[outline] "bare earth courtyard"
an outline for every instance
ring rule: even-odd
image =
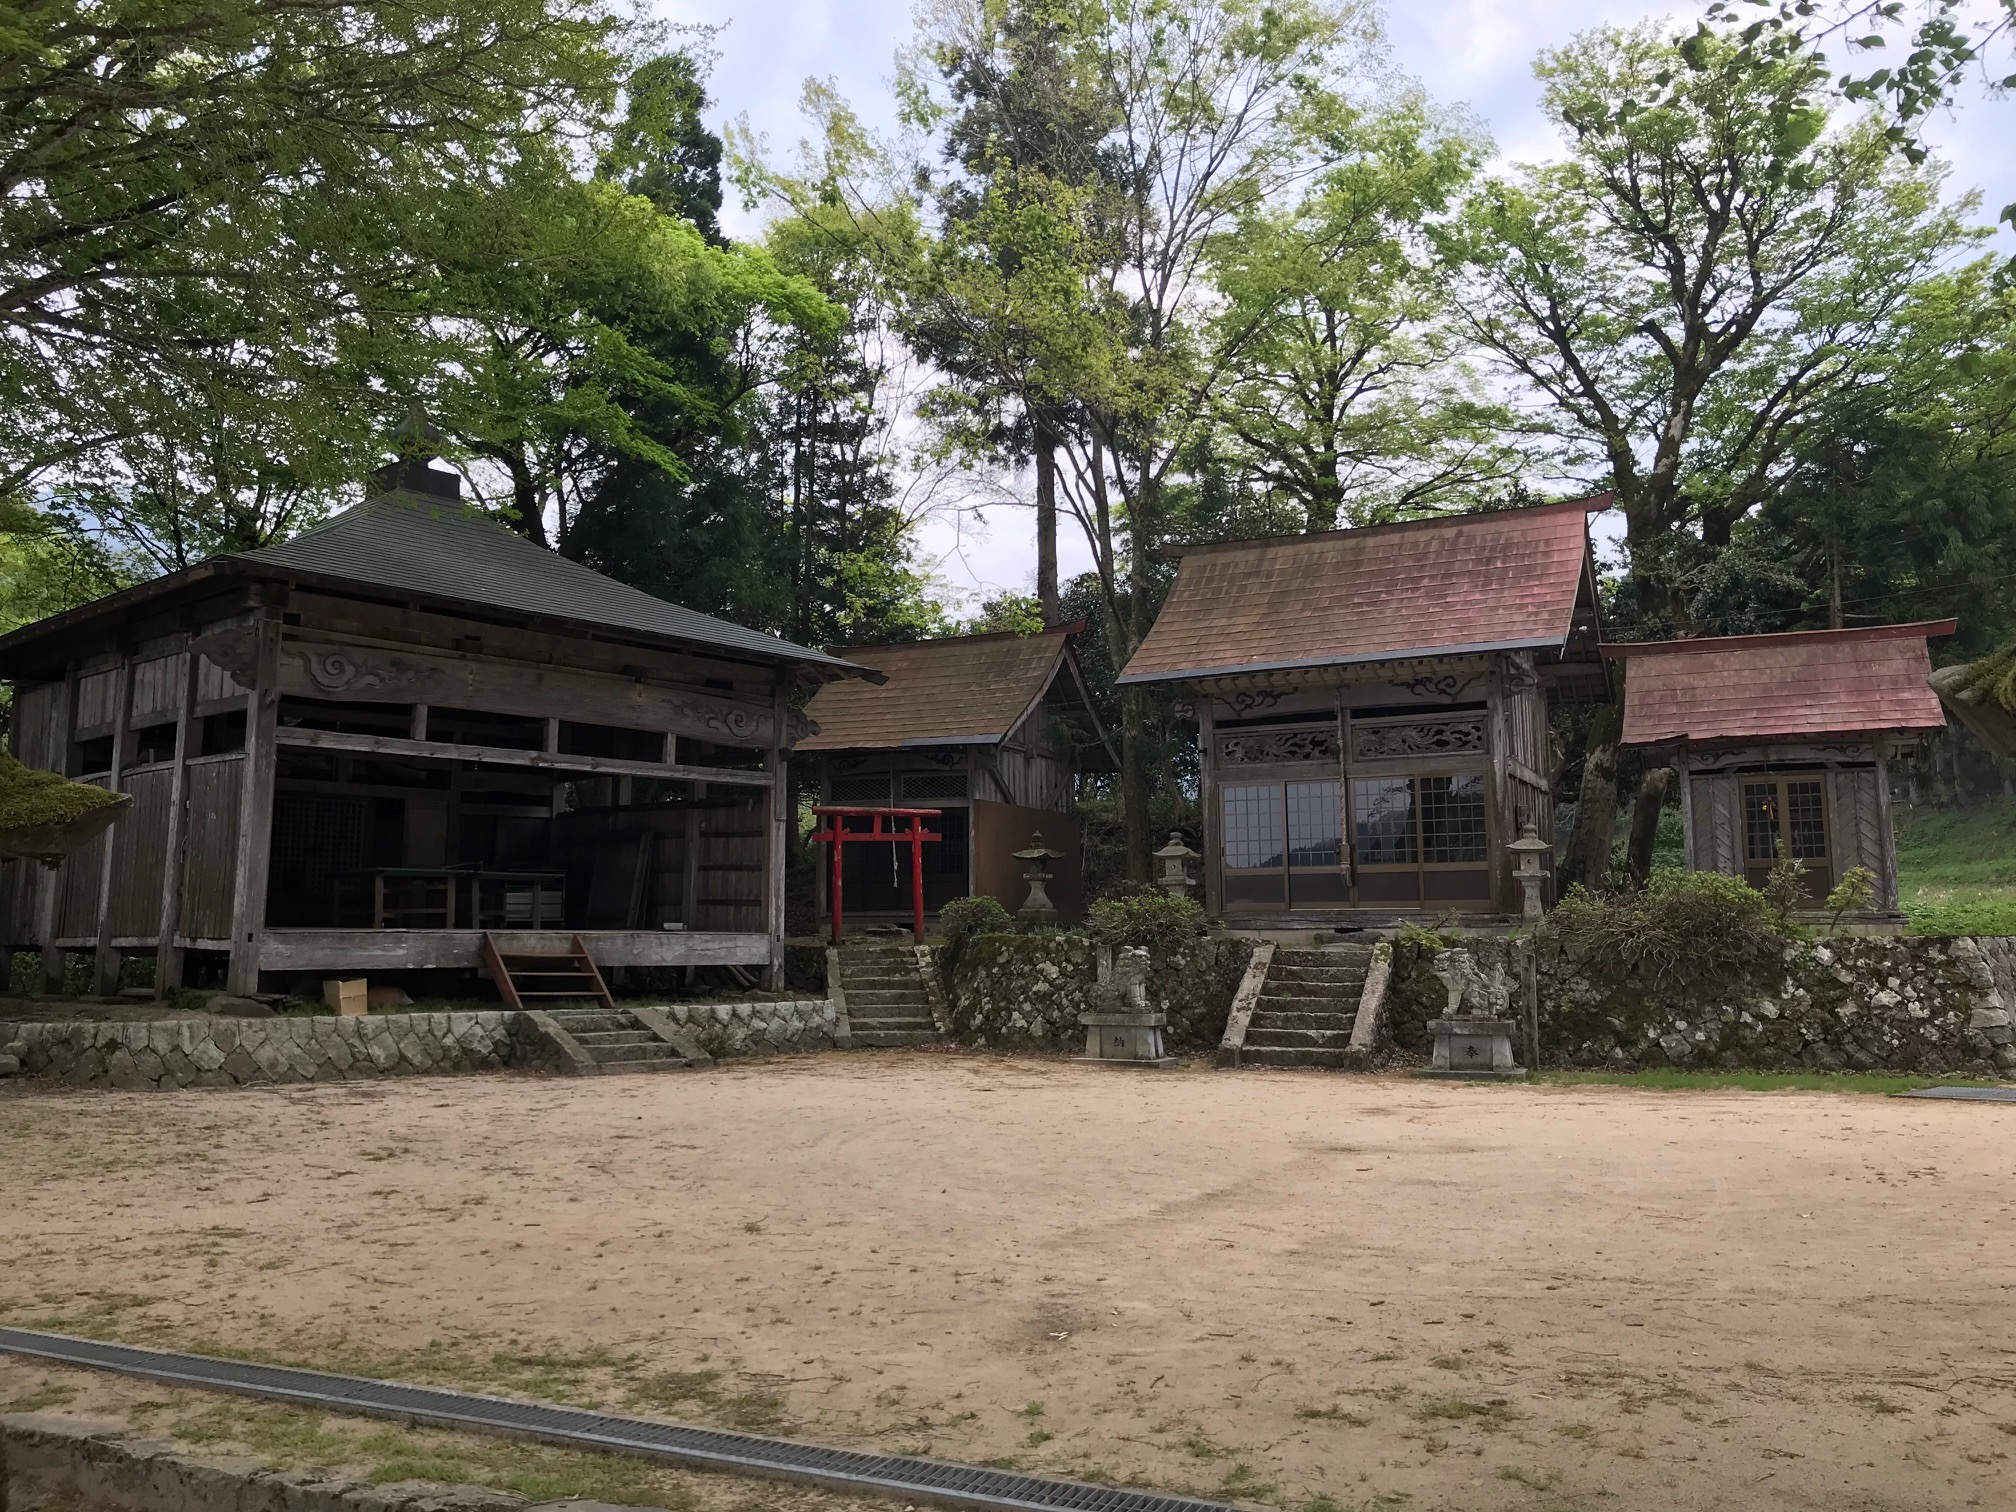
[[[1397,1079],[1201,1069],[1134,1076],[1036,1059],[893,1054],[774,1059],[692,1075],[567,1081],[507,1075],[224,1094],[0,1094],[0,1321],[587,1402],[650,1415],[1303,1508],[2000,1508],[2016,1491],[2016,1108],[1821,1094],[1655,1093],[1597,1088],[1445,1087]],[[269,1443],[277,1429],[247,1405],[0,1358],[0,1404],[114,1412],[203,1441]],[[671,1506],[840,1508],[846,1499],[714,1477],[654,1475],[636,1494]],[[442,1434],[393,1445],[311,1424],[279,1434],[299,1457],[454,1456]]]

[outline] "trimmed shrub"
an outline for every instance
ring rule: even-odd
[[[1138,946],[1161,952],[1179,950],[1203,936],[1206,929],[1202,909],[1194,899],[1162,892],[1121,898],[1106,898],[1092,904],[1087,915],[1088,930],[1098,944],[1115,947]]]
[[[981,895],[952,899],[939,910],[939,929],[948,945],[957,946],[977,935],[1014,932],[1015,924],[1012,916],[998,900],[990,896]]]

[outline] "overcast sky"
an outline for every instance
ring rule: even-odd
[[[830,78],[870,125],[887,127],[894,54],[908,40],[913,0],[653,0],[658,13],[671,21],[725,24],[711,85],[716,125],[743,116],[782,158],[804,133],[797,106],[806,77]],[[1394,63],[1442,103],[1466,105],[1487,126],[1504,161],[1534,161],[1555,155],[1558,142],[1538,107],[1533,55],[1591,26],[1692,12],[1683,7],[1608,0],[1419,0],[1412,6],[1388,5],[1387,32]],[[1025,510],[988,511],[983,524],[936,519],[926,525],[922,545],[945,582],[948,601],[969,606],[985,593],[1033,588],[1032,522]],[[1982,191],[1984,224],[2016,198],[2016,156],[2006,145],[2016,130],[2016,99],[1983,99],[1971,88],[1964,108],[1932,122],[1927,133],[1953,167],[1952,188]],[[1060,553],[1065,575],[1088,568],[1089,558],[1065,521]],[[2016,240],[2005,227],[1997,245],[2016,252]],[[748,221],[730,213],[731,230],[748,230]]]

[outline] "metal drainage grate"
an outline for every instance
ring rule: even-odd
[[[854,1491],[896,1495],[950,1506],[1054,1512],[1231,1512],[1224,1503],[1033,1476],[948,1462],[824,1448],[783,1440],[601,1414],[596,1412],[312,1371],[244,1363],[176,1352],[150,1350],[35,1331],[0,1328],[0,1351],[160,1380],[410,1422],[499,1433],[562,1445],[638,1454],[697,1467],[739,1471]]]
[[[1890,1094],[1896,1097],[1963,1101],[2016,1102],[2016,1088],[2006,1087],[1934,1086]]]

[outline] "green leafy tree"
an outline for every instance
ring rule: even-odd
[[[1021,405],[1056,433],[1059,505],[1079,521],[1092,552],[1108,654],[1122,663],[1146,633],[1159,606],[1158,554],[1172,527],[1170,494],[1230,384],[1244,336],[1218,326],[1213,254],[1256,208],[1285,200],[1317,164],[1322,128],[1335,118],[1342,69],[1372,29],[1366,12],[1321,0],[1268,4],[1255,0],[1120,0],[1103,6],[1045,11],[1089,117],[1084,153],[973,155],[963,138],[946,155],[968,173],[967,209],[944,228],[952,250],[940,295],[953,331],[940,348],[966,341],[967,363],[990,379],[1022,367]],[[1128,871],[1146,877],[1151,846],[1151,698],[1130,690],[1118,698],[1122,755],[1120,793]],[[954,48],[937,55],[955,103],[976,76]],[[947,108],[936,120],[999,122],[1009,114]],[[998,124],[975,135],[998,140]]]
[[[1467,207],[1458,239],[1476,274],[1469,305],[1473,333],[1538,398],[1566,465],[1606,478],[1625,517],[1634,590],[1628,607],[1650,630],[1686,626],[1682,581],[1694,546],[1719,553],[1744,515],[1775,490],[1794,447],[1828,405],[1869,380],[1898,334],[1899,315],[1915,284],[1971,236],[1956,210],[1940,204],[1937,174],[1904,165],[1872,122],[1830,123],[1826,74],[1806,56],[1756,56],[1710,34],[1674,41],[1647,28],[1590,32],[1539,62],[1546,108],[1565,136],[1569,158],[1489,184]]]
[[[627,23],[599,0],[372,0],[337,7],[318,0],[107,0],[85,7],[10,4],[0,11],[0,395],[0,486],[13,489],[73,464],[117,472],[108,449],[140,436],[170,437],[191,394],[223,417],[261,408],[269,430],[317,369],[345,388],[352,349],[418,317],[432,273],[407,234],[449,202],[492,187],[527,153],[599,112],[614,95]],[[314,459],[303,454],[278,460],[305,478]],[[185,445],[175,470],[202,465],[197,449]]]
[[[920,40],[904,61],[900,92],[911,122],[935,130],[946,170],[932,180],[940,233],[908,297],[904,333],[953,383],[936,416],[942,430],[970,455],[997,462],[1033,462],[1037,602],[1053,623],[1060,612],[1058,570],[1059,456],[1065,431],[1076,423],[1074,400],[1088,331],[1084,304],[1095,264],[1085,256],[1117,188],[1102,146],[1117,117],[1097,42],[1104,18],[1097,6],[1040,0],[945,0],[920,12]]]
[[[1917,129],[1928,114],[1951,104],[1962,81],[1972,73],[1997,92],[2016,87],[2016,73],[2003,74],[2016,32],[2016,0],[1996,0],[1985,21],[1969,28],[1961,0],[1930,0],[1909,9],[1901,0],[1838,0],[1831,6],[1816,0],[1784,0],[1772,7],[1767,0],[1715,0],[1698,26],[1701,34],[1720,33],[1752,57],[1803,57],[1822,69],[1829,67],[1828,47],[1839,42],[1862,63],[1838,77],[1847,98],[1879,104],[1886,114],[1885,138],[1911,161],[1923,162],[1930,154]],[[2002,207],[1999,219],[2016,224],[2016,203]],[[1891,35],[1903,41],[1901,56],[1888,51]]]
[[[1761,509],[1736,524],[1728,548],[1702,564],[1687,580],[1690,619],[1716,631],[1742,633],[1958,616],[1960,633],[1937,647],[1943,657],[1971,656],[2016,628],[2016,385],[2016,295],[2000,287],[1985,261],[1921,283],[1910,295],[1900,336],[1872,381],[1837,396],[1790,448],[1783,479]]]
[[[816,180],[834,171],[824,162],[790,189],[805,196],[806,213],[775,228],[763,248],[710,244],[698,270],[687,260],[672,268],[666,286],[681,297],[656,308],[618,298],[610,307],[621,341],[587,348],[592,356],[626,352],[602,389],[622,427],[586,439],[577,468],[579,502],[569,511],[564,551],[654,593],[809,643],[903,639],[941,629],[945,622],[912,558],[914,523],[897,502],[885,280],[866,247],[877,234],[902,241],[905,213],[860,224],[821,202]],[[720,201],[722,145],[698,119],[707,102],[690,67],[646,67],[652,89],[639,92],[601,171],[620,174],[631,199],[697,238],[694,205],[709,218]],[[855,127],[836,107],[821,152],[844,155]],[[576,402],[584,384],[564,375],[552,389],[564,403]],[[708,269],[727,299],[693,300]]]
[[[1472,504],[1481,490],[1501,488],[1520,472],[1514,415],[1488,399],[1465,357],[1466,338],[1451,307],[1449,271],[1428,243],[1427,228],[1451,211],[1474,171],[1481,148],[1462,133],[1438,123],[1419,99],[1362,111],[1338,104],[1320,139],[1323,171],[1288,207],[1256,206],[1218,245],[1214,278],[1225,299],[1213,345],[1234,354],[1234,376],[1216,412],[1238,468],[1258,486],[1294,503],[1309,531],[1371,523],[1433,508]]]

